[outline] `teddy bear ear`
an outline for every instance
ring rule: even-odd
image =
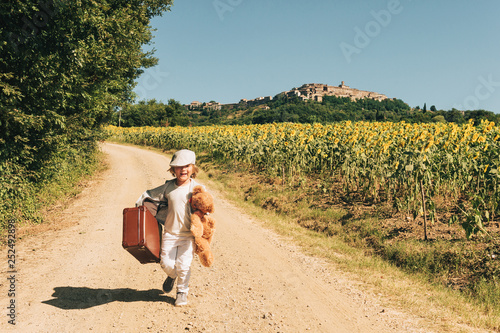
[[[193,190],[192,194],[194,195],[200,193],[204,192],[204,190],[202,186],[200,185],[198,185],[194,187]]]

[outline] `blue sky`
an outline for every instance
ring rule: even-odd
[[[342,81],[353,88],[381,93],[391,98],[400,98],[411,106],[435,105],[439,109],[484,109],[500,113],[500,0],[471,1],[467,0],[356,0],[312,0],[308,1],[286,0],[175,0],[170,12],[151,20],[155,29],[153,43],[144,49],[155,48],[159,64],[142,75],[135,90],[140,99],[154,99],[165,102],[174,99],[184,104],[194,101],[207,102],[213,100],[223,103],[234,103],[243,98],[250,99],[262,96],[272,96],[306,83],[318,83],[337,85]]]

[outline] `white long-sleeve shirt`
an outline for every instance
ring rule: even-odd
[[[164,225],[163,233],[175,236],[184,237],[191,237],[192,235],[190,231],[191,217],[191,209],[189,201],[191,197],[194,186],[201,185],[192,179],[188,185],[180,186],[176,186],[176,180],[172,179],[167,181],[165,184],[150,190],[145,191],[137,201],[135,206],[141,206],[144,202],[144,200],[148,198],[156,203],[161,204],[159,203],[167,204],[167,208],[160,209],[155,217]]]

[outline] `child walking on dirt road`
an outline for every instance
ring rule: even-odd
[[[184,149],[176,152],[173,156],[170,163],[170,172],[175,178],[156,188],[144,192],[138,200],[136,206],[142,205],[146,199],[162,204],[168,204],[163,210],[166,214],[161,214],[159,210],[156,216],[161,223],[164,218],[164,227],[161,246],[160,265],[167,275],[166,279],[163,284],[163,291],[168,294],[173,288],[175,282],[177,279],[177,292],[175,306],[181,306],[186,305],[191,271],[191,265],[194,255],[194,238],[190,230],[191,208],[189,201],[191,197],[194,186],[199,185],[194,179],[199,171],[195,164],[197,155],[191,150]]]

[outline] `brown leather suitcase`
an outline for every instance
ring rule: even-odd
[[[133,255],[138,260],[143,264],[148,263],[158,263],[160,259],[161,230],[155,217],[143,206],[132,208],[125,208],[123,211],[123,235],[122,244],[123,248]]]

